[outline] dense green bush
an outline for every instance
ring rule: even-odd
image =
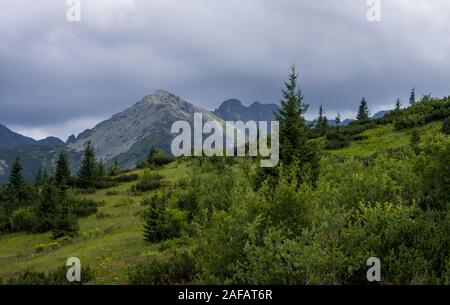
[[[174,238],[179,237],[186,223],[186,213],[178,209],[168,207],[166,200],[152,200],[149,204],[148,208],[143,215],[144,223],[144,237],[147,242],[158,242]]]
[[[349,136],[341,131],[339,128],[332,128],[325,134],[325,138],[326,140],[325,145],[325,149],[330,150],[338,149],[346,147],[349,145]]]
[[[124,175],[114,176],[111,180],[118,183],[123,183],[135,181],[139,179],[139,175],[137,174],[128,174]]]
[[[86,217],[96,213],[97,211],[98,203],[97,203],[91,199],[84,198],[72,197],[71,199],[70,197],[70,202],[72,209],[72,213],[78,217]]]
[[[140,163],[137,167],[140,168],[146,168],[146,167],[150,168],[154,168],[162,166],[170,163],[174,160],[173,158],[166,155],[165,152],[155,148],[152,148],[150,151],[148,156],[146,160]]]
[[[192,282],[196,275],[196,270],[195,261],[192,254],[188,251],[184,250],[178,250],[171,254],[168,259],[155,257],[147,258],[142,262],[133,267],[129,272],[129,282],[133,285],[155,285],[178,284],[188,284]]]
[[[145,170],[142,176],[136,184],[132,186],[131,191],[134,193],[146,192],[156,190],[162,187],[163,185],[163,176],[152,172],[148,170]]]
[[[33,208],[23,208],[14,211],[10,219],[11,223],[11,227],[12,231],[21,232],[19,231],[28,232],[32,232],[36,230],[38,226],[38,221],[37,216]]]
[[[420,188],[423,193],[419,201],[422,208],[429,208],[441,210],[449,209],[450,201],[450,138],[441,135],[429,141],[422,146],[422,154],[415,163],[415,168],[420,177]]]

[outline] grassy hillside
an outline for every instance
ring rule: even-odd
[[[141,206],[141,200],[150,194],[130,195],[128,191],[134,182],[130,182],[108,189],[98,191],[87,197],[102,203],[95,215],[80,219],[80,236],[64,245],[54,245],[54,249],[50,249],[54,243],[49,233],[43,234],[12,234],[0,236],[0,278],[4,278],[30,270],[43,272],[57,268],[64,264],[67,258],[74,256],[80,258],[82,264],[87,264],[92,267],[96,275],[94,283],[127,283],[127,268],[149,253],[157,250],[157,246],[145,243],[142,236],[142,222],[139,216],[145,208]],[[164,167],[158,171],[168,182],[173,183],[188,175],[189,162],[175,162]],[[135,172],[142,176],[142,170],[136,170]],[[42,251],[38,249],[43,247],[49,249]]]
[[[131,267],[151,256],[163,257],[167,255],[164,244],[152,244],[144,241],[141,215],[147,207],[141,206],[141,200],[148,198],[151,194],[162,190],[135,195],[130,194],[129,189],[136,182],[129,182],[107,189],[99,190],[92,194],[82,195],[97,202],[101,203],[97,213],[88,217],[80,219],[80,235],[72,240],[59,244],[52,240],[50,234],[33,234],[17,233],[0,236],[0,278],[7,278],[28,271],[37,271],[44,272],[55,269],[63,265],[68,258],[74,256],[80,258],[82,265],[89,265],[94,273],[94,278],[90,283],[103,284],[125,284],[129,282],[128,274]],[[333,167],[333,156],[346,158],[359,157],[366,157],[378,151],[383,151],[389,148],[409,147],[411,129],[396,131],[392,124],[378,126],[363,133],[368,138],[360,141],[352,141],[350,146],[342,149],[332,150],[323,157],[322,164],[324,176],[330,176],[329,182],[319,182],[319,186],[330,190],[340,174],[344,173],[347,165],[343,164],[336,173]],[[192,161],[184,160],[174,162],[154,171],[164,176],[165,181],[172,185],[181,179],[189,176],[194,167]],[[438,134],[443,122],[434,122],[421,127],[422,143]],[[321,200],[323,205],[331,205],[332,200],[324,195],[313,195]],[[259,197],[252,195],[251,199],[247,198],[247,203],[257,202]],[[354,171],[365,172],[359,165],[355,165]],[[348,179],[359,179],[362,177],[356,174]],[[234,221],[223,215],[224,222]],[[136,170],[132,172],[142,175],[143,170]],[[325,213],[313,212],[322,217],[326,217]],[[370,180],[365,187],[371,187]],[[346,192],[344,188],[341,193],[346,196]],[[226,180],[222,183],[235,183]],[[208,178],[202,184],[208,184]],[[211,238],[217,233],[211,232]],[[375,199],[379,195],[373,194]],[[375,181],[373,186],[380,182]]]
[[[336,156],[345,157],[349,157],[360,156],[365,157],[369,156],[375,152],[390,149],[396,149],[409,145],[411,137],[411,129],[397,131],[392,124],[389,124],[364,131],[361,135],[369,137],[368,139],[360,141],[352,141],[349,146],[341,149],[331,150],[330,152]],[[424,126],[422,126],[417,128],[423,140],[439,133],[442,128],[442,122],[437,121]]]

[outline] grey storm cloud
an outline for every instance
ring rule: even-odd
[[[381,0],[381,22],[368,22],[366,15],[369,8],[366,0],[226,0],[81,0],[81,22],[70,23],[66,19],[68,7],[63,0],[0,0],[0,123],[37,136],[53,133],[61,137],[80,132],[94,123],[128,107],[144,96],[160,88],[168,90],[197,105],[213,109],[226,99],[236,97],[248,104],[254,101],[278,103],[280,90],[292,64],[297,66],[306,101],[311,105],[309,116],[313,116],[321,103],[330,115],[339,112],[351,116],[362,96],[366,97],[373,112],[392,106],[397,96],[405,99],[413,85],[419,93],[445,96],[450,94],[450,17],[450,2],[446,0]]]

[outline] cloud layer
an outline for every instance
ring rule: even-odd
[[[411,86],[416,86],[418,93],[432,93],[436,96],[450,95],[450,67],[450,2],[446,0],[382,0],[381,22],[369,23],[366,18],[368,7],[365,0],[324,0],[320,1],[292,0],[82,0],[82,19],[79,24],[66,21],[67,6],[65,1],[49,0],[0,0],[0,123],[37,137],[53,134],[64,138],[91,126],[96,122],[128,107],[144,96],[160,88],[166,89],[200,106],[213,109],[226,99],[236,97],[248,104],[256,100],[263,102],[279,102],[280,89],[292,63],[297,66],[306,100],[311,106],[308,116],[313,117],[319,105],[323,104],[330,117],[339,111],[346,116],[351,116],[362,96],[366,97],[373,112],[393,105],[397,96],[406,100]]]

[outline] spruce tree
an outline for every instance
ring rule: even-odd
[[[401,108],[401,103],[400,98],[397,98],[395,107],[395,111],[398,112]]]
[[[68,161],[64,149],[63,149],[58,153],[58,158],[56,163],[55,176],[55,182],[59,185],[66,185],[70,183],[71,179],[71,174]]]
[[[357,116],[357,121],[361,122],[365,122],[369,120],[369,114],[368,105],[365,99],[365,97],[363,97],[360,103]]]
[[[415,91],[415,87],[413,87],[411,93],[410,92],[410,97],[409,99],[410,105],[414,105],[416,102]]]
[[[325,131],[328,125],[328,120],[324,113],[323,106],[324,105],[320,105],[319,110],[319,116],[317,120],[317,124],[316,127],[320,129],[322,132]]]
[[[98,163],[97,178],[99,182],[104,181],[106,178],[106,168],[105,164],[101,159]]]
[[[73,237],[77,235],[79,231],[78,221],[72,210],[71,204],[69,200],[64,199],[59,204],[56,216],[52,230],[52,237],[55,239],[63,237]]]
[[[6,188],[8,196],[8,201],[9,205],[8,212],[11,212],[16,209],[25,206],[27,202],[29,193],[29,189],[27,184],[22,174],[22,165],[18,156],[13,164]]]
[[[54,178],[49,176],[42,181],[42,189],[39,196],[39,203],[37,207],[37,213],[39,221],[39,226],[38,230],[41,232],[46,232],[50,230],[54,227],[55,218],[57,213],[57,209],[59,204],[64,198],[64,194],[58,187],[55,183]]]
[[[153,201],[149,206],[148,210],[144,213],[144,237],[145,241],[152,243],[159,242],[165,240],[168,236],[169,227],[168,229],[166,206],[162,200],[161,202]]]
[[[302,148],[306,146],[307,136],[307,131],[305,122],[303,116],[309,106],[303,103],[303,96],[300,89],[297,88],[297,82],[298,76],[294,66],[293,66],[287,82],[285,82],[285,89],[282,90],[283,100],[281,100],[281,106],[275,116],[280,126],[280,156],[282,161],[289,164],[296,157],[300,156]]]
[[[336,123],[336,126],[338,129],[339,130],[341,123],[341,117],[340,113],[338,113],[335,119]]]
[[[311,182],[314,184],[318,176],[318,170],[319,158],[316,148],[308,142],[307,127],[303,116],[309,107],[303,101],[303,96],[300,89],[297,84],[298,77],[294,65],[289,76],[289,80],[285,82],[285,88],[282,90],[283,100],[281,100],[281,105],[277,113],[275,113],[275,117],[280,126],[280,160],[285,164],[289,164],[294,161],[298,161],[301,167],[300,172],[309,167]]]
[[[34,182],[35,180],[34,184],[36,187],[41,185],[43,180],[43,169],[42,165],[41,165],[38,170],[38,174],[37,172]]]
[[[91,142],[87,142],[85,148],[83,155],[82,163],[77,177],[78,185],[79,187],[84,188],[94,187],[96,184],[98,166],[95,157],[95,152]]]

